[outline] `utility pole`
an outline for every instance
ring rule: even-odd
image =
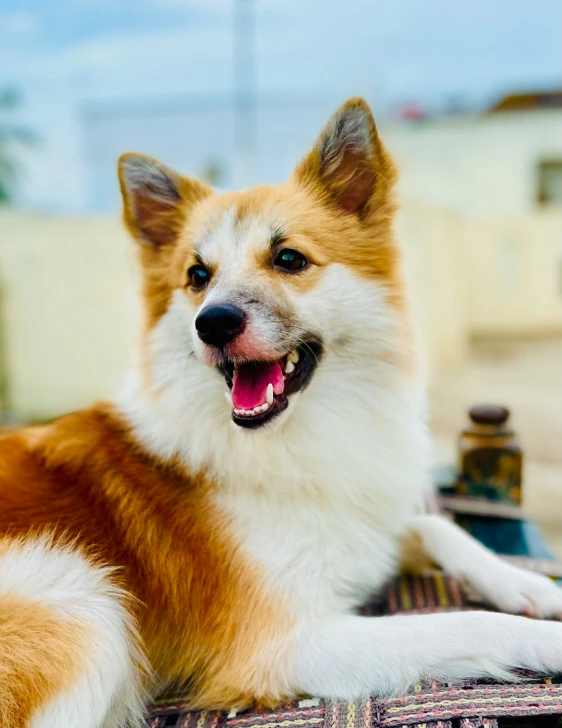
[[[256,71],[255,0],[234,0],[234,136],[236,160],[236,186],[247,187],[255,185],[255,176],[257,137]]]

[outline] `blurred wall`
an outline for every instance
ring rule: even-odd
[[[528,336],[550,335],[562,332],[562,210],[547,209],[526,215],[519,215],[489,220],[470,220],[463,226],[462,237],[462,275],[466,292],[467,315],[471,334],[481,336],[523,335]]]
[[[0,217],[0,281],[2,360],[3,402],[4,410],[18,418],[46,418],[83,406],[95,398],[111,396],[118,386],[127,367],[139,326],[136,271],[129,241],[117,220],[55,218],[26,216],[4,212]]]
[[[4,410],[19,418],[48,418],[115,393],[129,365],[141,322],[137,295],[138,277],[133,247],[117,219],[50,218],[3,212],[0,216],[0,336]],[[521,335],[562,332],[562,211],[540,211],[512,218],[473,219],[407,199],[397,220],[397,231],[406,251],[406,269],[413,300],[413,309],[425,351],[430,376],[464,363],[472,335]]]
[[[463,255],[463,238],[464,228],[461,219],[455,214],[411,201],[403,204],[396,221],[396,234],[404,249],[406,278],[411,298],[411,308],[421,349],[424,356],[427,372],[430,377],[441,371],[460,366],[465,362],[468,351],[470,325],[467,316],[464,281],[460,272],[459,262]]]

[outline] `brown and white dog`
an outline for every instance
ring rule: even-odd
[[[0,723],[3,728],[113,728],[141,718],[144,698],[175,682],[188,686],[194,707],[243,706],[254,700],[270,703],[301,694],[343,698],[399,691],[422,677],[508,676],[511,667],[562,671],[562,624],[494,613],[470,612],[370,619],[356,614],[357,607],[395,572],[404,543],[473,585],[501,610],[549,618],[562,613],[562,592],[546,579],[508,566],[447,521],[419,513],[426,480],[427,448],[423,389],[416,366],[397,244],[392,234],[394,168],[379,139],[368,105],[354,98],[335,113],[312,150],[285,184],[218,196],[202,183],[180,176],[154,160],[134,154],[122,156],[119,167],[126,224],[139,246],[146,318],[140,364],[117,403],[97,405],[46,425],[12,432],[0,441]]]

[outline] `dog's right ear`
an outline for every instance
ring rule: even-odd
[[[138,154],[128,153],[121,156],[118,163],[119,180],[124,204],[124,221],[129,231],[136,240],[156,250],[169,246],[175,242],[189,211],[195,203],[212,194],[212,190],[197,180],[179,175],[153,158]]]

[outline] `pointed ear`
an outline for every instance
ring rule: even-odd
[[[174,243],[186,218],[188,211],[194,204],[212,193],[211,189],[194,179],[182,177],[154,159],[143,155],[128,153],[121,156],[118,163],[119,180],[124,204],[124,221],[133,237],[143,243],[157,249]]]
[[[320,135],[313,150],[303,159],[293,174],[300,183],[316,188],[324,198],[337,205],[343,213],[365,215],[373,202],[384,198],[395,180],[394,166],[379,140],[373,116],[368,105],[363,99],[354,98],[347,101],[332,117]]]

